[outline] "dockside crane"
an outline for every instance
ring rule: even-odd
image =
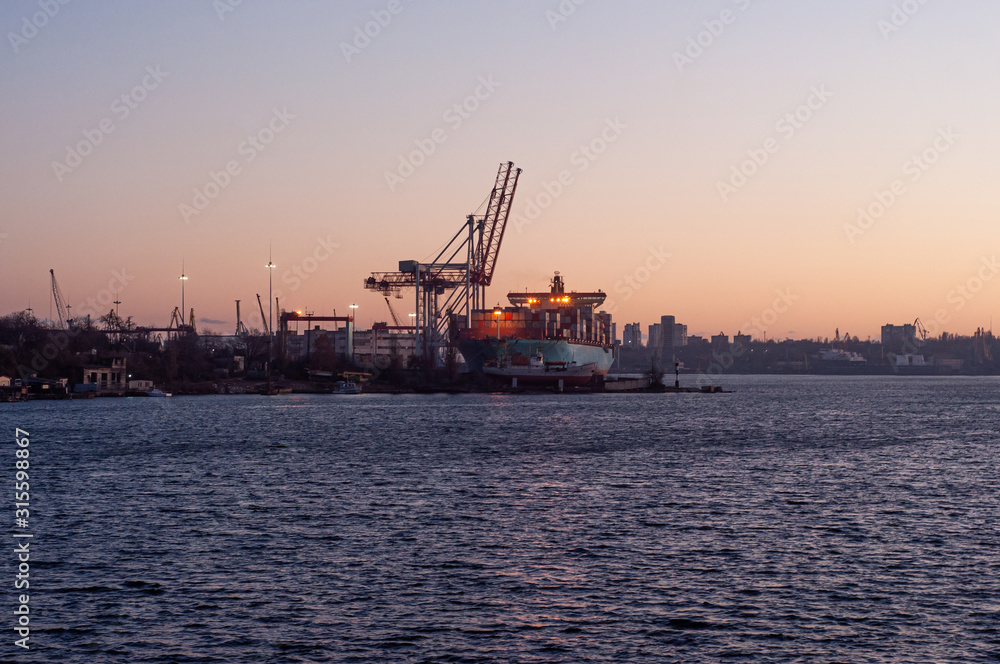
[[[68,325],[72,322],[68,314],[68,308],[58,283],[54,274],[54,269],[50,269],[51,283],[52,294],[59,320],[59,325],[61,329],[67,329]]]
[[[260,295],[258,294],[256,295],[262,319],[262,325],[267,335],[270,335],[270,330],[268,324],[268,318],[263,309]]]
[[[181,331],[184,326],[182,314],[179,307],[175,307],[172,312],[170,322],[167,328],[167,337],[169,341],[171,332],[175,334],[175,338],[179,338]]]
[[[395,326],[399,327],[402,325],[393,308],[388,297],[384,298]]]
[[[439,364],[441,350],[449,337],[449,326],[453,316],[464,317],[466,325],[471,325],[471,311],[484,307],[486,287],[491,284],[521,169],[515,168],[513,162],[500,163],[493,189],[490,194],[485,215],[468,215],[464,224],[439,253],[428,263],[410,260],[400,261],[398,272],[374,272],[364,281],[364,287],[386,296],[390,294],[401,298],[401,290],[415,288],[415,351],[431,366]]]
[[[236,306],[236,329],[235,334],[239,337],[244,336],[248,336],[249,332],[244,324],[241,319],[240,310],[240,304],[241,300],[237,299],[235,300]]]

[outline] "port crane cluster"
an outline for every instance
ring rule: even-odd
[[[396,329],[412,329],[415,333],[415,352],[432,366],[437,366],[451,337],[450,324],[453,316],[464,317],[466,325],[471,325],[471,312],[484,307],[486,288],[491,285],[521,170],[510,161],[500,164],[483,215],[470,214],[444,247],[428,262],[409,260],[399,261],[399,269],[391,272],[373,272],[364,282],[364,287],[384,295]],[[168,327],[125,326],[114,310],[109,314],[108,333],[143,336],[159,332],[177,336],[196,332],[193,307],[187,322],[182,307],[174,307]],[[353,327],[354,317],[329,317],[282,311],[279,315],[279,329],[283,337],[289,322],[304,321],[308,324],[324,321],[344,322]],[[52,295],[61,329],[68,329],[74,324],[70,310],[55,278],[54,270],[50,270]],[[414,291],[414,312],[411,325],[403,325],[389,301],[389,295],[399,298],[411,287]],[[240,317],[240,301],[236,299],[237,319],[236,336],[245,336],[250,334]],[[271,330],[258,295],[257,299],[266,333],[270,336],[279,330]]]
[[[486,288],[491,284],[521,169],[509,161],[500,165],[484,216],[468,215],[465,222],[439,253],[428,263],[411,260],[399,261],[399,270],[391,272],[374,272],[364,281],[364,287],[386,296],[402,297],[402,290],[414,288],[416,349],[418,354],[433,367],[439,361],[450,337],[449,326],[452,315],[464,316],[467,325],[471,325],[471,312],[484,306]],[[390,306],[390,310],[398,327],[399,322]]]
[[[105,331],[119,338],[126,335],[143,337],[147,337],[151,334],[165,332],[169,336],[196,332],[194,308],[191,308],[189,322],[185,323],[180,307],[175,307],[171,315],[170,324],[166,327],[140,326],[133,326],[121,318],[115,309],[111,309],[107,316],[101,318],[105,323]],[[50,269],[50,276],[52,297],[59,323],[59,329],[66,330],[73,328],[77,321],[69,316],[72,305],[67,304],[64,296],[54,274],[54,269]],[[116,297],[114,304],[120,304]],[[89,322],[89,313],[86,318]]]

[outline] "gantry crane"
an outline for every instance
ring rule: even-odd
[[[400,261],[397,272],[374,272],[364,281],[364,288],[386,295],[392,294],[399,297],[402,289],[415,288],[415,312],[416,352],[433,366],[441,359],[439,352],[448,337],[448,325],[452,315],[465,316],[466,325],[471,325],[471,311],[484,307],[486,287],[491,284],[521,169],[515,168],[513,162],[501,163],[483,216],[468,215],[465,223],[430,263],[410,260]]]

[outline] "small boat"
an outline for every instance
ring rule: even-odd
[[[165,392],[161,391],[163,390],[155,389],[151,389],[147,394],[147,396],[152,397],[171,397],[173,393]]]
[[[343,394],[347,395],[352,394],[358,394],[362,392],[360,386],[355,383],[346,381],[338,381],[334,384],[331,394]]]
[[[566,385],[583,385],[590,381],[597,368],[597,362],[591,362],[580,364],[575,361],[546,361],[540,352],[527,358],[518,355],[501,364],[492,366],[487,365],[483,367],[484,374],[505,380],[516,379],[526,384],[551,383],[557,380],[563,380]]]

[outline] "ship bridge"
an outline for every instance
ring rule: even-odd
[[[579,293],[575,292],[565,293],[549,293],[545,292],[537,293],[508,293],[507,297],[511,304],[518,306],[525,306],[538,310],[563,308],[596,307],[604,303],[606,297],[605,293],[599,291]]]
[[[566,293],[563,278],[557,270],[552,278],[549,292],[526,293],[507,293],[508,300],[517,307],[526,306],[537,310],[588,307],[597,307],[604,303],[607,295],[601,291],[580,293],[574,292]]]

